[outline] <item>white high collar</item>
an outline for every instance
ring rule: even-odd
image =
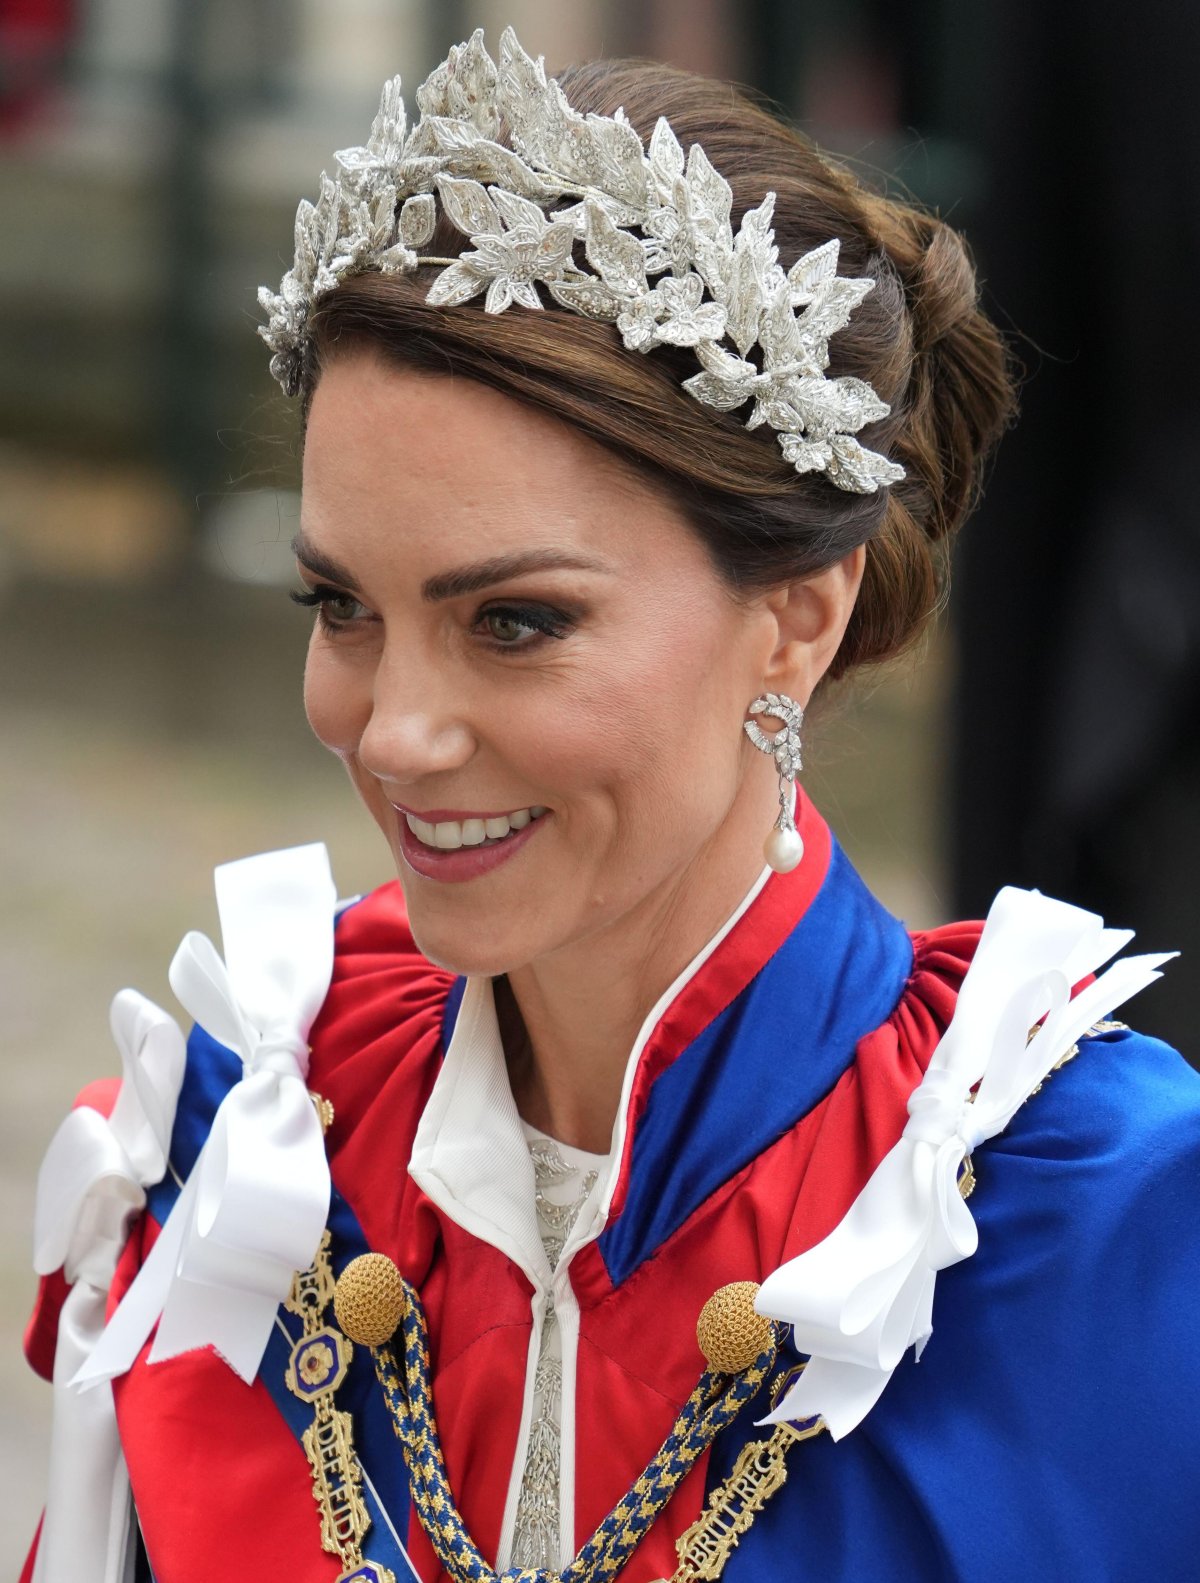
[[[492,979],[484,977],[469,977],[450,1044],[417,1130],[408,1171],[429,1198],[466,1231],[497,1248],[522,1269],[537,1290],[548,1286],[550,1273],[537,1224],[534,1170],[510,1083],[496,1014]],[[589,1205],[583,1206],[580,1218],[589,1217]]]
[[[501,1251],[523,1271],[537,1290],[547,1289],[551,1276],[537,1224],[534,1173],[522,1122],[512,1093],[496,1014],[492,979],[472,976],[467,983],[449,1046],[418,1126],[408,1172],[424,1192],[455,1224]],[[582,1207],[564,1251],[563,1264],[581,1246],[599,1236],[607,1221],[624,1150],[631,1089],[641,1053],[667,1009],[751,906],[772,874],[765,867],[737,908],[671,984],[643,1022],[628,1057],[606,1170],[602,1170],[589,1200]]]

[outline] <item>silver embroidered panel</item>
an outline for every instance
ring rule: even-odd
[[[562,1362],[553,1297],[548,1296],[534,1381],[534,1410],[515,1519],[511,1563],[516,1567],[556,1571],[559,1565]],[[595,1185],[598,1174],[593,1170],[581,1174],[566,1162],[551,1139],[537,1139],[528,1144],[535,1171],[535,1202],[540,1235],[551,1270],[557,1268],[566,1240]],[[574,1184],[574,1195],[565,1204],[552,1198],[549,1193]]]
[[[420,119],[409,129],[398,76],[387,82],[366,145],[337,152],[335,178],[322,173],[320,197],[297,208],[294,263],[276,292],[260,287],[259,300],[269,319],[259,332],[272,350],[271,370],[289,396],[297,393],[310,305],[346,277],[366,271],[411,272],[424,263],[443,265],[426,298],[433,305],[459,305],[483,295],[485,312],[544,308],[542,291],[569,311],[615,324],[627,349],[644,353],[663,345],[692,348],[700,369],[683,386],[697,400],[723,412],[751,406],[745,424],[775,429],[782,453],[799,473],[822,472],[840,489],[867,494],[904,477],[903,468],[853,438],[860,429],[891,410],[866,381],[827,377],[828,344],[875,282],[837,275],[839,240],[832,239],[782,270],[771,223],[776,195],[769,193],[731,228],[732,191],[697,143],[684,151],[665,117],[658,120],[647,150],[625,116],[580,115],[508,28],[502,35],[498,66],[486,53],[481,28],[437,67],[415,93]],[[471,245],[456,260],[424,258],[419,250],[433,237],[439,205]],[[510,129],[512,149],[497,142],[502,117]]]

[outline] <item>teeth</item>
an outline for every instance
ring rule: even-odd
[[[541,818],[547,811],[545,807],[538,805],[488,819],[470,818],[464,821],[443,821],[435,824],[406,812],[405,818],[409,828],[424,845],[443,850],[456,850],[464,846],[476,846],[503,839],[513,831],[527,827],[531,821]]]

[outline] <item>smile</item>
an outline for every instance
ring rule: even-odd
[[[404,809],[404,817],[408,828],[424,846],[437,850],[451,851],[466,847],[494,846],[541,817],[547,812],[543,806],[533,806],[497,816],[471,817],[461,820],[440,820],[432,823]]]
[[[532,806],[505,813],[469,814],[462,810],[429,810],[435,817],[428,818],[396,804],[398,845],[408,868],[425,879],[451,883],[477,879],[509,863],[532,838],[554,821],[544,806]]]

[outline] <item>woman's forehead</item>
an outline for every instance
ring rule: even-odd
[[[317,386],[309,415],[304,455],[303,542],[327,556],[352,561],[355,549],[364,554],[402,539],[415,552],[419,544],[436,545],[437,571],[490,556],[553,555],[591,561],[595,570],[628,558],[654,560],[656,543],[670,560],[703,560],[703,551],[668,492],[585,435],[529,405],[474,380],[394,368],[368,353],[333,359]],[[671,546],[676,534],[690,542]]]
[[[637,487],[639,475],[602,445],[546,411],[469,377],[394,366],[367,350],[340,355],[324,370],[314,393],[308,419],[305,448],[306,469],[314,458],[322,468],[340,460],[344,472],[361,462],[364,452],[429,486],[446,484],[481,492],[503,488],[506,481],[578,484],[593,476],[602,477],[608,487]]]

